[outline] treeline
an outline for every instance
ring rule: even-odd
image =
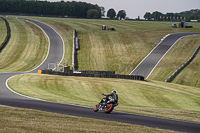
[[[160,12],[156,11],[152,13],[148,12],[146,12],[144,16],[145,20],[149,20],[164,21],[178,21],[182,20],[187,21],[196,20],[200,22],[200,9],[193,9],[189,11],[186,11],[178,13],[168,13],[164,14]]]
[[[59,2],[38,1],[36,0],[0,0],[0,12],[3,13],[25,14],[44,15],[51,15],[64,16],[82,18],[87,18],[88,14],[87,15],[88,11],[92,9],[98,12],[98,16],[96,16],[94,17],[100,18],[102,14],[103,16],[104,10],[104,8],[99,6],[84,2],[74,2],[76,1],[68,2],[64,2],[64,0],[63,0]]]

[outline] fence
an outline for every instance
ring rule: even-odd
[[[7,30],[7,35],[4,41],[0,46],[0,53],[6,45],[8,43],[11,36],[11,33],[9,32],[11,32],[9,24],[7,20],[2,17],[0,17],[1,19],[5,21],[6,26]]]
[[[50,70],[54,70],[57,71],[64,72],[64,64],[54,63],[48,63],[48,68],[46,69]]]
[[[192,62],[192,61],[195,57],[200,49],[200,44],[190,59],[177,70],[176,71],[176,72],[171,75],[165,82],[169,82],[173,81],[174,78],[185,68],[188,64]]]
[[[140,80],[144,81],[144,77],[143,76],[135,75],[119,75],[114,73],[116,72],[112,71],[83,71],[75,70],[77,71],[70,70],[66,70],[66,68],[64,72],[60,72],[51,70],[42,70],[42,72],[40,73],[45,74],[59,75],[66,76],[72,76],[87,77],[91,77],[106,78],[114,78],[125,79]]]

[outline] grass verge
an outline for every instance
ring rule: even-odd
[[[30,74],[16,76],[10,79],[8,83],[9,87],[15,91],[24,95],[49,101],[73,104],[92,107],[100,101],[103,96],[100,94],[105,93],[110,93],[114,88],[119,95],[119,106],[117,106],[115,110],[126,112],[154,116],[175,119],[188,121],[199,122],[200,124],[200,90],[199,88],[183,86],[175,84],[170,84],[156,81],[146,82],[130,80],[114,79],[103,79],[99,80],[99,78],[70,77],[61,76]]]
[[[200,42],[199,35],[195,35],[191,36],[188,36],[184,37],[177,42],[173,47],[166,55],[158,65],[150,76],[149,79],[153,80],[164,81],[170,76],[187,61],[189,60],[197,48],[200,44]],[[200,58],[200,54],[197,54],[197,55],[193,61],[174,79],[173,83],[176,83],[184,85],[193,86],[200,88],[200,80],[199,82],[200,74],[199,76],[200,70],[200,62],[199,64]]]
[[[28,17],[30,18],[38,20],[48,24],[54,28],[64,39],[66,49],[65,60],[71,66],[72,44],[72,39],[73,29],[76,29],[78,32],[78,36],[80,40],[80,50],[78,53],[78,70],[98,70],[115,71],[119,74],[129,74],[148,53],[158,44],[161,38],[167,34],[171,33],[184,32],[199,32],[200,28],[199,23],[195,23],[191,24],[195,28],[172,28],[171,26],[173,22],[163,22],[129,21],[107,20],[79,19],[59,18],[32,17]],[[116,31],[102,31],[101,29],[102,25],[110,25],[116,29]]]
[[[6,37],[7,33],[7,31],[5,21],[0,18],[0,32],[1,30],[0,35],[0,46],[4,41]]]
[[[171,133],[172,131],[158,129],[135,125],[116,122],[100,120],[87,118],[77,117],[70,116],[52,113],[33,110],[27,109],[21,109],[17,108],[0,106],[0,113],[1,117],[0,122],[0,132],[13,132],[17,133],[26,132],[40,132],[67,133],[75,133],[73,132],[80,133],[86,132],[88,133],[92,133],[96,132],[101,133],[107,133],[114,132],[118,133],[120,132],[127,133],[125,132],[139,133],[137,132],[144,133]]]
[[[171,33],[188,32],[199,32],[200,28],[199,23],[190,23],[194,28],[172,28],[171,24],[175,22],[154,22],[128,21],[106,20],[77,19],[56,18],[34,17],[29,17],[46,23],[52,26],[63,37],[65,44],[65,57],[63,62],[67,63],[71,66],[72,44],[72,37],[73,29],[76,29],[78,32],[78,36],[80,40],[80,50],[78,53],[78,70],[107,70],[114,71],[119,74],[129,74],[138,64],[159,42],[161,38],[167,34]],[[166,55],[158,65],[152,73],[149,78],[151,80],[155,80],[164,81],[184,63],[189,59],[194,52],[200,42],[199,35],[194,36],[188,36],[180,39]],[[173,81],[176,83],[198,87],[200,87],[199,76],[199,70],[198,55],[197,59],[195,59],[191,65],[184,70],[182,74]],[[116,31],[102,31],[101,28],[102,25],[110,25],[116,29]]]
[[[11,37],[9,42],[0,54],[0,72],[22,72],[34,69],[35,68],[45,59],[47,53],[48,47],[48,41],[45,35],[40,28],[39,28],[33,24],[19,19],[11,18],[7,18],[11,28]]]

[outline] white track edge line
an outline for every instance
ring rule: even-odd
[[[166,37],[155,46],[147,56],[140,62],[130,74],[129,74],[130,76],[132,72],[133,73],[135,70],[136,69],[137,69],[142,62],[152,53],[154,49],[158,47],[160,44],[161,43],[165,40],[165,38],[166,38],[172,34],[168,34],[168,36]]]
[[[65,103],[61,103],[50,101],[44,100],[37,98],[30,97],[19,93],[11,89],[8,85],[8,80],[11,80],[9,79],[16,77],[14,76],[22,75],[25,73],[20,73],[22,74],[17,74],[12,76],[6,80],[6,87],[12,92],[20,96],[31,99],[45,102],[52,103],[57,103],[55,104],[59,103],[57,104],[69,105],[74,106],[87,108],[92,109],[92,107],[81,106],[79,105]]]
[[[48,57],[50,49],[50,40],[48,35],[47,34],[41,27],[34,23],[28,20],[24,20],[27,21],[35,25],[41,29],[46,35],[48,38],[49,44],[48,53],[46,57],[41,64],[32,70],[25,72],[27,73],[31,72],[35,70],[41,66],[46,60]],[[37,20],[31,19],[29,20],[32,20],[37,21],[43,24],[44,24],[49,27],[53,30],[56,31],[54,32],[58,34],[57,35],[61,38],[63,46],[63,54],[61,59],[59,63],[60,64],[64,58],[65,48],[64,41],[60,34],[54,29],[50,26],[47,24]]]
[[[182,38],[188,36],[197,35],[199,34],[192,34],[190,35],[186,35],[182,36],[178,39],[177,40],[168,50],[161,58],[154,67],[149,74],[146,79],[148,79],[148,78],[154,70],[156,67],[164,57],[169,51],[169,49],[170,51],[172,47]]]
[[[12,77],[16,77],[15,76],[24,74],[29,73],[33,71],[42,65],[46,60],[49,54],[50,48],[50,41],[49,37],[43,29],[39,26],[33,23],[35,25],[41,29],[46,35],[48,37],[49,45],[48,52],[46,57],[40,65],[32,70],[31,70],[27,72],[23,72],[20,74],[18,74],[14,75],[7,79],[5,84],[6,84],[7,89],[8,89],[12,92],[20,96],[25,97],[31,99],[43,101],[45,101],[45,100],[34,98],[20,94],[11,89],[8,85],[8,80],[12,78]],[[63,43],[63,54],[62,58],[60,62],[62,62],[62,61],[64,57],[64,48],[65,50],[64,42],[62,38],[58,33],[59,32],[57,32],[50,26],[42,22],[40,22],[48,26],[54,30],[60,37]],[[14,74],[16,72],[10,72]],[[34,21],[36,21],[35,19]],[[29,20],[28,22],[30,22]]]
[[[183,36],[178,39],[177,40],[165,53],[156,64],[152,70],[150,72],[146,78],[147,80],[148,78],[156,67],[159,63],[164,57],[173,46],[183,37],[185,36]]]
[[[49,55],[50,49],[51,46],[50,46],[50,39],[46,32],[40,26],[28,20],[25,20],[25,21],[27,21],[33,24],[40,28],[45,34],[47,36],[48,39],[48,42],[49,42],[49,47],[48,47],[48,51],[46,56],[45,59],[43,61],[40,65],[38,65],[37,67],[29,71],[26,71],[26,73],[29,73],[37,69],[38,68],[45,62]],[[23,19],[24,20],[24,19]],[[44,23],[43,24],[44,24]]]

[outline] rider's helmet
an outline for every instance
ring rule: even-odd
[[[113,89],[112,93],[116,93],[115,89],[114,91]]]

